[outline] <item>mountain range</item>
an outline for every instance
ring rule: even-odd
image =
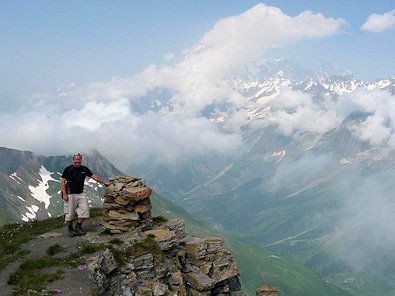
[[[395,156],[390,142],[375,141],[383,129],[391,135],[392,121],[390,117],[379,117],[390,110],[391,98],[395,93],[395,77],[366,82],[356,79],[350,71],[329,65],[318,71],[308,71],[289,61],[282,59],[269,61],[229,76],[229,83],[245,98],[245,104],[232,109],[218,103],[202,113],[226,132],[231,132],[234,120],[242,118],[246,119],[240,129],[243,145],[234,155],[196,155],[174,165],[132,165],[127,172],[134,172],[150,180],[152,187],[163,196],[187,209],[195,217],[204,221],[233,239],[264,249],[279,258],[286,258],[300,263],[319,275],[321,279],[353,295],[395,295],[395,287],[393,283],[395,258],[391,251],[395,245],[395,240],[389,238],[394,229],[395,220],[390,213],[394,209],[395,201],[392,194],[395,188]],[[152,96],[151,106],[160,101],[163,107],[170,95],[161,97],[158,91]],[[384,101],[389,105],[382,110],[376,111]],[[378,118],[383,122],[376,126],[374,120]]]
[[[326,64],[317,71],[309,71],[286,59],[263,61],[228,76],[228,83],[246,102],[236,107],[221,103],[216,103],[202,111],[202,115],[215,123],[223,133],[232,133],[236,127],[243,143],[234,154],[205,154],[195,155],[174,164],[132,163],[125,173],[144,177],[161,198],[157,200],[163,209],[175,205],[188,210],[191,219],[199,220],[210,226],[208,231],[216,231],[229,240],[236,257],[241,259],[241,272],[246,274],[244,281],[264,282],[280,288],[281,295],[395,295],[394,276],[395,257],[392,253],[395,243],[392,237],[395,221],[392,214],[395,209],[395,201],[391,195],[395,188],[395,155],[389,141],[383,142],[382,131],[387,133],[386,139],[390,138],[392,127],[391,116],[384,112],[392,107],[390,102],[377,112],[383,117],[377,117],[376,106],[382,103],[381,97],[390,98],[395,94],[395,77],[366,82],[356,79],[349,70]],[[66,156],[39,156],[32,153],[0,147],[0,223],[19,221],[58,215],[62,212],[58,196],[60,175],[63,169],[72,160]],[[172,112],[171,94],[169,90],[157,89],[133,103],[133,110],[141,113],[165,109]],[[96,151],[83,157],[85,164],[103,178],[123,174]],[[93,182],[88,182],[88,191],[92,204],[100,205],[103,188]],[[320,288],[310,288],[310,294],[296,286],[310,281]],[[242,117],[242,124],[234,124]]]

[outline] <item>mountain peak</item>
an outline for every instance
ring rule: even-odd
[[[347,77],[352,76],[353,78],[352,72],[347,69],[337,66],[331,63],[325,63],[319,67],[318,71],[315,72],[316,76],[321,79],[325,79],[334,76],[342,77],[346,76]]]

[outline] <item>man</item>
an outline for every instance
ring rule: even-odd
[[[76,235],[84,235],[87,233],[82,230],[82,224],[90,215],[87,196],[83,193],[85,177],[87,176],[108,187],[110,184],[98,176],[93,174],[88,167],[81,165],[82,159],[82,155],[79,153],[73,154],[72,165],[65,168],[62,175],[61,184],[64,202],[65,221],[68,226],[70,238]],[[72,220],[76,212],[78,217],[75,229],[73,227]]]

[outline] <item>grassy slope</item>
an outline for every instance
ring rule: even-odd
[[[231,238],[226,238],[226,248],[230,250],[234,256],[239,268],[243,290],[250,296],[255,295],[255,289],[264,285],[271,285],[280,288],[280,295],[305,296],[344,296],[351,295],[346,292],[323,282],[314,272],[302,265],[284,258],[273,258],[268,251],[237,241]],[[152,197],[153,211],[153,215],[161,215],[167,217],[178,217],[185,220],[186,226],[188,232],[194,231],[209,236],[223,236],[223,234],[217,232],[205,224],[194,219],[187,211],[173,203],[168,201],[154,193]]]
[[[186,224],[186,231],[190,233],[195,232],[206,236],[210,236],[217,235],[214,230],[206,225],[202,222],[197,220],[191,216],[188,212],[181,207],[176,205],[176,204],[169,201],[164,198],[159,196],[157,193],[153,192],[151,199],[152,207],[153,205],[152,214],[154,216],[158,216],[160,215],[169,218],[180,218],[184,220]]]
[[[279,288],[279,295],[305,296],[330,295],[342,296],[351,295],[346,292],[326,283],[319,278],[318,275],[303,265],[282,257],[273,256],[266,250],[238,242],[236,240],[228,239],[227,244],[234,255],[240,270],[243,286],[248,295],[252,295],[258,286],[269,285]]]

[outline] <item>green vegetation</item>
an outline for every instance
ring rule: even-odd
[[[71,266],[75,267],[85,263],[84,255],[96,252],[105,248],[104,244],[81,243],[78,247],[78,251],[70,256],[64,257],[61,256],[56,258],[52,257],[65,251],[63,247],[57,244],[50,246],[46,252],[46,256],[25,261],[16,272],[12,274],[7,282],[8,284],[18,286],[13,292],[13,295],[41,295],[39,296],[51,295],[51,293],[45,290],[45,285],[62,277],[64,273],[61,268],[67,266]],[[24,223],[15,223],[2,225],[0,228],[0,270],[4,269],[7,265],[16,260],[29,253],[29,251],[20,249],[21,245],[35,238],[40,235],[63,227],[65,222],[63,217],[45,219]],[[91,217],[101,216],[102,208],[95,208],[91,210]],[[52,273],[47,271],[52,269]]]
[[[202,222],[197,220],[190,215],[186,210],[172,202],[168,201],[163,197],[162,197],[153,191],[151,196],[152,210],[152,215],[161,216],[165,216],[171,218],[180,218],[185,220],[186,232],[197,232],[203,235],[210,236],[214,235],[215,231]]]
[[[255,295],[255,291],[258,287],[266,285],[271,285],[279,288],[279,295],[306,296],[342,296],[351,295],[346,291],[338,288],[322,280],[318,274],[308,267],[287,256],[280,255],[278,256],[267,250],[252,245],[245,242],[245,240],[251,233],[251,228],[243,229],[244,232],[235,232],[235,237],[226,237],[225,242],[226,248],[232,252],[239,269],[242,287],[248,296]],[[177,217],[184,219],[188,231],[194,231],[209,236],[220,236],[224,237],[224,233],[218,234],[215,230],[196,220],[187,212],[173,203],[155,195],[152,202],[154,214]],[[230,208],[226,206],[230,197],[224,198],[224,204],[219,207],[225,212]],[[259,221],[258,226],[265,227],[264,221]],[[234,220],[233,212],[228,218]],[[231,221],[233,223],[240,224],[238,221]],[[217,198],[215,202],[219,203],[220,202]]]
[[[344,296],[351,295],[346,291],[338,288],[321,280],[319,276],[307,267],[288,258],[280,257],[273,254],[264,249],[240,243],[232,239],[227,239],[227,245],[235,256],[235,261],[237,262],[241,276],[243,290],[249,295],[255,295],[255,289],[260,286],[269,285],[279,288],[279,295],[322,296],[330,296],[334,295],[339,296]]]
[[[115,245],[119,245],[123,244],[123,241],[117,238],[113,238],[115,239],[111,239],[109,242],[110,244]]]
[[[90,217],[100,217],[102,216],[102,212],[104,210],[100,207],[95,208],[97,207],[90,209]]]
[[[158,224],[161,223],[168,221],[169,220],[165,217],[161,215],[160,216],[152,217],[153,222]]]
[[[15,273],[11,274],[7,282],[9,285],[13,285],[17,286],[17,289],[13,291],[13,295],[28,295],[33,293],[33,291],[45,291],[45,285],[50,282],[60,279],[64,273],[61,269],[57,269],[55,272],[51,273],[43,272],[44,268],[52,267],[66,264],[66,260],[61,260],[57,258],[53,258],[51,254],[55,254],[59,252],[64,248],[58,245],[53,245],[47,249],[47,255],[43,257],[31,259],[24,262]]]
[[[111,252],[116,262],[120,265],[124,264],[127,258],[126,257],[125,253],[111,245],[109,245],[108,248]]]
[[[74,254],[74,256],[79,257],[89,254],[95,253],[106,248],[106,245],[104,244],[97,244],[89,242],[82,242],[78,244],[77,247],[79,250],[78,252]]]
[[[20,249],[20,245],[27,242],[32,239],[42,234],[58,228],[62,227],[64,223],[63,218],[59,217],[60,218],[52,218],[44,220],[36,221],[25,223],[19,223],[9,224],[3,225],[0,229],[0,270],[4,269],[8,264],[14,261],[19,258],[27,252]]]
[[[20,249],[21,245],[38,236],[52,230],[60,228],[64,226],[64,217],[57,217],[55,218],[51,218],[44,220],[36,220],[31,222],[6,224],[0,227],[0,270],[4,269],[9,264],[24,255],[28,252]],[[91,217],[96,217],[101,216],[102,208],[95,208],[91,210]]]
[[[88,242],[84,242],[79,244],[78,245],[78,251],[65,257],[52,257],[56,254],[63,252],[65,250],[59,245],[55,244],[47,249],[47,255],[43,257],[28,260],[23,263],[16,272],[12,274],[7,282],[8,284],[17,286],[17,289],[14,290],[13,295],[37,295],[33,292],[39,293],[38,295],[46,295],[45,287],[47,283],[60,279],[63,276],[64,272],[61,268],[67,266],[77,267],[78,266],[86,263],[83,256],[87,254],[92,254],[107,247],[103,244],[95,244]],[[43,271],[48,270],[56,269],[53,273]]]
[[[55,256],[54,255],[62,252],[66,250],[61,246],[57,244],[50,246],[47,250],[47,255],[51,256]]]
[[[162,261],[164,257],[163,251],[161,250],[160,249],[156,241],[155,240],[155,236],[151,235],[148,235],[144,240],[140,242],[136,242],[127,250],[127,254],[131,255],[132,256],[139,256],[145,254],[149,252],[153,255],[156,260]]]
[[[0,208],[0,226],[10,222],[11,221],[15,221],[15,217],[12,216],[9,211],[8,211],[4,208]]]

